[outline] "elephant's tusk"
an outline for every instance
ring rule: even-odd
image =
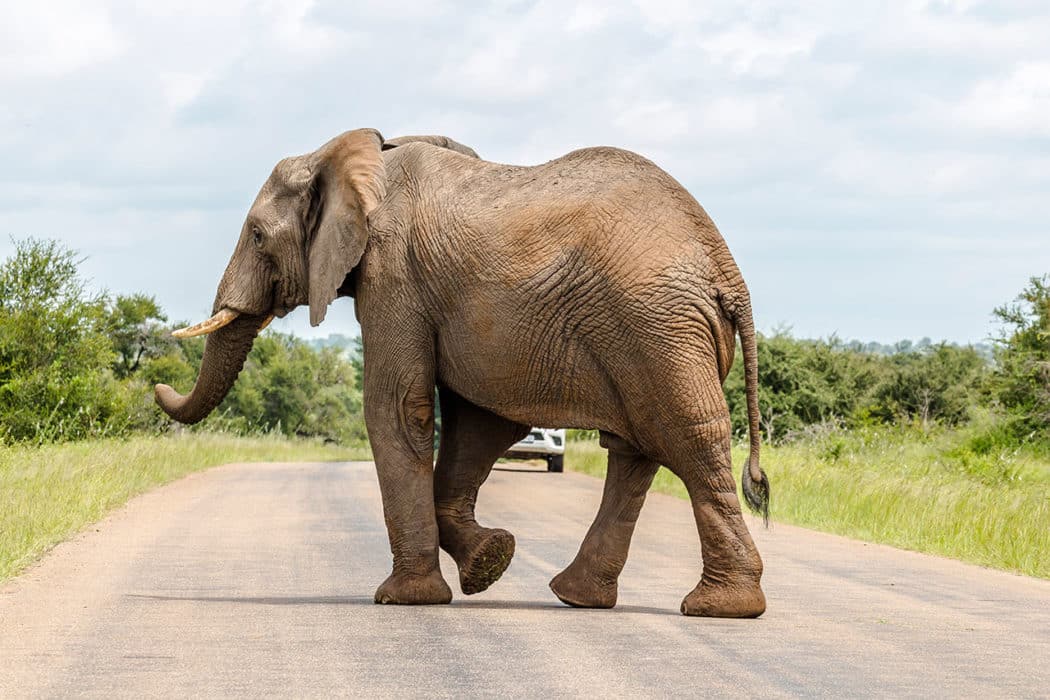
[[[261,333],[265,329],[271,324],[275,317],[273,314],[269,314],[264,320],[261,324],[257,332]]]
[[[177,338],[190,338],[211,333],[227,325],[239,316],[239,312],[230,309],[224,308],[207,320],[192,326],[177,330],[172,332],[172,335]]]

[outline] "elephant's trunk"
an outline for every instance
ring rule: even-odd
[[[165,413],[177,421],[187,424],[197,423],[207,417],[226,396],[242,368],[256,336],[268,319],[263,316],[242,315],[210,334],[207,340],[198,377],[191,392],[185,396],[181,395],[168,385],[158,384],[155,388],[155,399]]]

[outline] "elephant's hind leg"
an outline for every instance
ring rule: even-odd
[[[439,388],[442,414],[441,437],[435,473],[435,502],[440,544],[455,560],[459,569],[461,590],[468,595],[486,590],[500,577],[509,565],[514,553],[515,541],[512,534],[502,529],[480,527],[475,518],[475,504],[479,488],[488,476],[494,463],[508,448],[527,434],[530,427],[509,421],[471,403],[446,388]]]
[[[683,480],[689,494],[702,546],[703,571],[701,580],[682,602],[681,611],[685,615],[716,617],[757,617],[765,611],[765,598],[760,586],[762,561],[744,522],[732,474],[730,425],[728,415],[721,415],[691,427],[668,461],[668,467]]]
[[[618,578],[626,562],[631,538],[647,492],[658,469],[658,464],[618,437],[602,432],[601,444],[608,449],[608,466],[601,505],[574,561],[551,581],[550,586],[559,599],[572,606],[581,607],[608,608],[615,605],[618,592]]]

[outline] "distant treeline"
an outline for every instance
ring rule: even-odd
[[[0,264],[0,443],[44,442],[177,429],[152,403],[152,385],[165,382],[183,393],[191,389],[203,351],[204,339],[177,342],[169,335],[173,325],[151,296],[90,294],[78,271],[77,254],[55,242],[30,239],[17,243],[15,253]],[[923,340],[892,345],[793,338],[786,330],[759,337],[760,401],[764,438],[775,443],[832,426],[849,428],[881,423],[912,424],[923,429],[967,422],[978,412],[993,414],[1002,438],[1017,441],[1050,441],[1050,277],[1034,277],[1016,300],[993,311],[1002,328],[991,346],[960,346]],[[268,330],[258,338],[238,381],[218,410],[202,425],[239,433],[278,432],[344,442],[365,440],[361,390],[362,367],[360,338],[337,335],[309,342]],[[742,363],[737,361],[726,382],[726,397],[738,432],[746,427]]]
[[[863,342],[858,340],[840,341],[836,338],[828,340],[829,344],[842,347],[852,351],[887,356],[908,353],[928,351],[945,343],[939,343],[926,336],[917,341],[905,339],[891,344],[885,344],[873,341]],[[995,347],[992,343],[972,343],[966,346],[971,348],[980,356],[990,361],[994,359]],[[775,330],[771,335],[778,335],[791,334],[786,331]]]

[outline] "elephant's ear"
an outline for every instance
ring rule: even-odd
[[[311,325],[316,326],[324,319],[329,304],[336,298],[339,288],[347,275],[360,261],[368,240],[368,215],[379,205],[385,194],[385,171],[381,152],[383,137],[374,129],[359,129],[342,134],[326,144],[314,154],[316,159],[306,226],[312,233],[309,246],[309,300]]]

